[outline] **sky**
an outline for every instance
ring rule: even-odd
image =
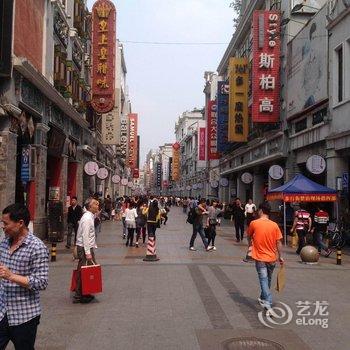
[[[114,1],[117,11],[117,38],[123,42],[127,69],[127,82],[133,113],[138,113],[139,117],[140,152],[141,154],[140,163],[142,167],[146,155],[150,149],[156,149],[164,143],[171,143],[175,141],[174,129],[175,123],[183,111],[204,107],[204,71],[216,71],[233,33],[233,10],[229,6],[231,0],[122,0]],[[128,43],[125,41],[204,43],[202,42],[228,43],[221,45],[157,45]],[[95,0],[88,0],[88,6],[90,11]]]

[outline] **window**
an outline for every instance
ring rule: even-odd
[[[327,115],[327,108],[324,108],[316,112],[312,115],[312,125],[316,125],[323,122],[325,118]]]
[[[295,133],[297,133],[306,129],[307,129],[307,118],[304,118],[296,122],[295,123]]]
[[[337,94],[338,102],[342,102],[344,97],[343,94],[344,93],[343,88],[343,63],[343,46],[341,46],[337,49],[336,53],[337,59],[336,63],[337,65],[337,88],[338,92]]]

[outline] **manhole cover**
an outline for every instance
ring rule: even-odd
[[[283,346],[279,344],[265,339],[252,337],[246,337],[244,338],[236,338],[230,339],[228,340],[223,343],[223,348],[226,350],[257,350],[261,349],[266,350],[286,350]]]

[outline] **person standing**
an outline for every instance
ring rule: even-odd
[[[299,254],[304,246],[306,245],[306,235],[311,231],[312,225],[312,221],[310,213],[304,209],[304,204],[300,204],[300,209],[295,212],[295,216],[294,220],[293,225],[290,232],[293,234],[295,230],[296,231],[298,236],[298,247],[296,253]]]
[[[153,237],[155,238],[156,229],[157,229],[160,223],[161,218],[161,214],[159,209],[157,200],[154,199],[152,202],[150,202],[149,206],[143,209],[143,214],[147,216],[147,231],[148,237]]]
[[[104,202],[104,208],[106,213],[107,213],[108,217],[109,221],[111,217],[112,205],[112,200],[110,196],[111,195],[107,195]]]
[[[45,290],[48,284],[49,258],[48,250],[42,241],[29,231],[28,226],[30,219],[30,215],[28,209],[24,206],[20,204],[14,204],[5,208],[2,213],[2,220],[4,231],[6,235],[0,246],[0,349],[5,349],[10,340],[14,345],[16,350],[34,349],[37,330],[40,320],[41,315],[40,296],[40,291]]]
[[[206,223],[207,215],[208,213],[206,209],[206,201],[205,199],[201,199],[199,204],[196,208],[190,209],[195,212],[193,224],[193,233],[191,237],[189,246],[189,250],[193,251],[197,251],[194,247],[194,243],[197,236],[197,234],[199,234],[201,238],[205,248],[206,250],[208,246],[208,242],[206,236],[205,238],[204,226]]]
[[[256,210],[256,205],[254,204],[252,199],[250,198],[245,206],[245,214],[247,225],[248,228],[250,224],[254,219],[254,217]]]
[[[146,231],[147,217],[143,212],[147,207],[146,203],[140,200],[137,207],[136,229],[136,241],[135,245],[137,249],[139,246],[139,240],[142,235],[142,237],[143,244],[145,243],[146,235]]]
[[[241,242],[239,241],[243,240],[244,234],[244,229],[245,213],[245,209],[244,209],[240,199],[236,197],[235,204],[233,210],[233,215],[235,230],[236,238],[236,242]]]
[[[319,206],[318,205],[317,211],[314,216],[313,226],[312,231],[320,254],[323,249],[326,253],[325,256],[328,257],[332,252],[332,250],[327,247],[323,240],[324,235],[326,235],[329,222],[329,214]]]
[[[190,201],[186,196],[183,200],[183,213],[186,214],[187,214],[187,209]]]
[[[268,310],[271,309],[272,304],[271,283],[273,272],[275,268],[277,259],[282,264],[284,262],[281,255],[282,242],[281,244],[282,234],[277,224],[269,219],[270,211],[271,211],[270,206],[266,201],[262,204],[260,204],[258,214],[260,219],[253,220],[248,228],[247,233],[252,246],[252,258],[254,259],[261,289],[261,293],[258,301],[262,307]]]
[[[67,240],[66,249],[70,249],[71,245],[72,233],[74,229],[74,244],[75,246],[79,221],[83,214],[82,207],[78,204],[76,195],[75,197],[74,195],[71,200],[71,204],[69,208],[68,209],[68,216],[67,220],[68,228]]]
[[[216,227],[218,224],[218,215],[224,211],[225,205],[224,203],[223,205],[223,209],[219,209],[218,207],[218,203],[216,200],[212,200],[211,205],[208,209],[208,213],[207,224],[209,237],[208,242],[207,251],[213,250],[216,251],[215,243],[216,233]]]
[[[130,202],[129,207],[126,209],[125,214],[125,222],[128,233],[126,242],[126,246],[128,246],[132,247],[133,245],[134,234],[136,229],[136,218],[138,217],[134,202]]]
[[[81,272],[81,267],[89,263],[96,263],[95,258],[94,249],[97,248],[96,241],[95,227],[94,223],[95,219],[95,215],[99,210],[99,202],[96,198],[91,198],[86,201],[85,208],[86,206],[86,211],[81,218],[78,229],[76,242],[78,259],[77,272],[76,284],[76,288],[75,295],[73,301],[75,303],[87,303],[91,301],[94,297],[90,295],[82,295]]]

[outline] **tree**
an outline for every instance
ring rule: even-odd
[[[237,29],[239,23],[241,18],[242,12],[241,14],[242,6],[242,0],[233,0],[230,4],[230,8],[233,8],[235,15],[235,16],[233,19],[234,24],[234,28]]]

